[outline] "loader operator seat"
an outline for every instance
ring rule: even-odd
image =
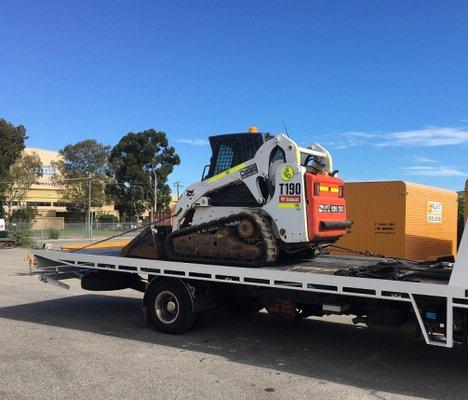
[[[207,179],[253,158],[258,150],[271,136],[267,133],[257,133],[253,134],[241,133],[227,134],[208,137],[212,151],[208,173],[203,179]]]

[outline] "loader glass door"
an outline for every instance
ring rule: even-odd
[[[234,151],[230,145],[226,144],[221,144],[218,151],[218,155],[213,173],[215,175],[226,170],[227,170],[233,166],[234,155]]]

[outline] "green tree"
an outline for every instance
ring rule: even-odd
[[[10,172],[10,168],[20,156],[25,147],[25,140],[27,139],[25,126],[20,125],[16,127],[4,119],[0,119],[0,198],[4,196],[7,184],[11,177]]]
[[[120,220],[119,219],[116,215],[110,214],[100,214],[99,216],[98,214],[97,220],[101,223],[116,223]]]
[[[58,168],[58,173],[53,179],[56,184],[63,187],[62,200],[71,206],[67,206],[67,210],[75,213],[79,209],[83,214],[88,211],[89,187],[91,183],[91,207],[102,207],[107,201],[105,191],[106,183],[108,179],[106,173],[110,147],[97,142],[98,141],[88,139],[77,143],[68,145],[59,151],[61,157],[60,161],[52,163]]]
[[[28,154],[23,153],[10,168],[10,179],[7,181],[5,189],[5,196],[6,200],[5,203],[7,207],[8,213],[11,217],[12,209],[14,203],[20,204],[24,199],[28,191],[38,180],[38,178],[42,176],[42,170],[41,172],[42,163],[40,157],[36,152]]]
[[[77,205],[72,202],[67,202],[66,207],[66,211],[63,215],[64,217],[64,221],[67,223],[73,223],[82,222],[85,217],[85,212],[84,212],[82,207]]]
[[[146,210],[151,210],[154,203],[153,176],[155,171],[157,178],[157,210],[166,210],[171,200],[171,192],[167,182],[168,175],[173,171],[174,166],[180,164],[180,157],[175,153],[175,148],[169,145],[167,135],[163,132],[150,129],[136,133],[129,133],[122,138],[116,146],[112,149],[109,161],[114,180],[108,187],[108,193],[114,201],[115,205],[121,216],[130,219],[140,215]]]
[[[10,221],[13,222],[25,222],[29,223],[31,221],[36,217],[37,211],[35,207],[27,206],[25,207],[16,209],[11,212],[10,217]]]

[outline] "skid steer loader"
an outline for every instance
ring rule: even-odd
[[[209,138],[212,151],[211,163],[205,167],[201,182],[188,186],[175,207],[173,227],[148,227],[122,249],[122,254],[126,256],[253,267],[260,267],[274,263],[280,254],[290,254],[305,253],[313,256],[343,236],[351,225],[347,219],[344,195],[344,183],[336,175],[329,152],[318,144],[313,144],[304,149],[284,134],[272,136],[252,128],[246,133],[217,135]]]

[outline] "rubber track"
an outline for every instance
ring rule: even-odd
[[[249,267],[262,267],[273,263],[277,260],[278,254],[278,247],[272,231],[271,222],[263,215],[257,211],[248,211],[226,217],[206,223],[191,227],[183,228],[173,232],[166,238],[165,247],[168,258],[174,260],[189,262],[230,265],[234,266]],[[250,260],[229,258],[217,256],[203,257],[196,257],[185,255],[175,254],[171,244],[172,239],[196,232],[207,231],[225,226],[231,223],[238,221],[243,218],[247,218],[254,222],[257,227],[260,231],[263,239],[264,249],[263,256],[259,259],[254,261]]]

